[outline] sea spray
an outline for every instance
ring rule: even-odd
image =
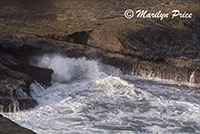
[[[45,88],[39,84],[39,83],[35,81],[35,82],[30,85],[30,92],[32,96],[36,96],[40,94],[41,92],[45,90]]]
[[[194,75],[195,77],[195,71],[193,72],[192,73],[190,77],[190,85],[191,85],[195,84],[195,80]]]
[[[75,133],[86,134],[84,133],[101,134],[116,133],[120,134],[143,133],[180,133],[184,131],[188,133],[200,133],[199,127],[200,121],[199,117],[200,113],[199,93],[191,88],[190,90],[185,89],[182,87],[172,87],[160,84],[156,85],[155,83],[145,82],[145,80],[135,83],[129,79],[129,81],[122,80],[121,78],[126,77],[113,67],[108,66],[106,67],[93,60],[86,60],[85,58],[75,59],[66,58],[62,56],[53,56],[45,56],[41,58],[38,63],[38,66],[52,68],[54,71],[54,79],[52,82],[52,86],[44,89],[36,83],[31,85],[32,90],[31,95],[38,101],[39,105],[33,109],[12,114],[8,113],[3,115],[23,126],[31,129],[40,134],[71,133]],[[77,72],[81,71],[82,73],[76,73],[68,70],[72,70],[78,65]],[[52,65],[53,63],[60,64],[59,69]],[[122,75],[120,78],[113,75]],[[58,73],[61,69],[63,73]],[[84,76],[78,76],[77,74],[80,74]]]
[[[94,78],[98,75],[99,71],[98,66],[96,61],[92,60],[86,60],[86,58],[74,59],[76,58],[67,58],[62,56],[56,55],[46,55],[39,59],[38,66],[51,69],[54,70],[53,77],[52,77],[54,82],[60,82],[65,83],[70,81],[73,80],[88,78]]]

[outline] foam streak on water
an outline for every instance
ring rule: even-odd
[[[200,133],[200,93],[195,90],[188,90],[180,88],[163,85],[157,85],[142,81],[135,83],[130,81],[128,82],[118,77],[109,75],[110,74],[121,75],[121,72],[115,68],[103,65],[95,61],[87,60],[85,58],[77,59],[72,59],[59,56],[44,56],[39,61],[38,66],[50,68],[54,70],[52,86],[46,89],[43,88],[37,83],[31,85],[32,93],[33,97],[40,103],[37,107],[26,111],[9,114],[4,114],[4,115],[23,126],[31,129],[40,134],[122,134],[145,133],[156,133],[160,134],[165,133]]]

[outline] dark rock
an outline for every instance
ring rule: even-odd
[[[18,99],[28,99],[33,101],[34,103],[34,99],[30,97],[30,91],[29,87],[30,85],[33,81],[33,79],[27,75],[23,73],[15,71],[0,63],[0,111],[5,112],[12,112],[20,110],[23,110],[28,108],[28,106],[19,108],[19,105],[21,105],[21,102],[18,102]],[[34,106],[31,103],[29,108]],[[29,105],[29,103],[27,100],[26,105]]]
[[[29,109],[30,108],[34,108],[35,105],[37,105],[37,103],[34,99],[30,98],[24,99],[25,98],[21,98],[17,100],[19,104],[19,110]]]
[[[200,59],[200,15],[199,0],[172,0],[169,2],[166,0],[159,1],[155,0],[137,2],[132,0],[108,0],[105,2],[98,0],[89,0],[85,1],[81,0],[66,1],[56,0],[37,0],[33,1],[21,0],[15,0],[11,1],[5,0],[1,0],[0,3],[0,68],[0,111],[7,112],[13,112],[34,107],[38,103],[31,97],[29,87],[32,82],[36,80],[42,85],[49,86],[51,79],[51,70],[35,67],[29,64],[30,57],[36,54],[40,54],[44,52],[60,52],[70,57],[80,57],[84,56],[89,59],[96,59],[100,60],[104,63],[110,65],[120,68],[123,73],[137,75],[145,77],[173,80],[180,82],[186,82],[200,85],[200,62],[196,59]],[[161,21],[157,19],[125,19],[124,12],[127,9],[131,9],[134,11],[141,9],[152,11],[160,11],[168,13],[177,8],[182,11],[192,12],[194,16],[190,19],[165,19]],[[28,134],[29,132],[16,128],[16,124],[11,123],[7,124],[8,120],[4,118],[0,117],[0,134],[13,134],[24,133]],[[194,132],[191,128],[184,128],[183,131]],[[165,5],[170,3],[170,7]]]
[[[70,34],[68,35],[69,39],[69,42],[71,42],[79,44],[87,44],[88,38],[89,38],[89,34],[91,31],[86,32],[88,31],[83,31],[81,32],[76,32],[72,34]]]
[[[38,48],[36,47],[32,47],[31,45],[27,44],[20,43],[15,41],[11,41],[1,40],[0,45],[0,55],[1,53],[0,62],[0,111],[3,112],[14,112],[31,108],[33,108],[38,103],[31,97],[30,92],[30,84],[36,81],[42,85],[47,87],[51,85],[51,75],[53,72],[52,70],[43,68],[36,67],[29,64],[28,59],[36,53],[37,53]]]
[[[11,55],[15,57],[16,58],[21,58],[23,59],[28,58],[33,55],[34,55],[35,52],[40,51],[37,48],[32,46],[28,44],[23,44],[25,43],[15,41],[9,40],[4,39],[4,37],[1,37],[0,40],[1,43],[0,48],[1,52],[0,50],[1,53],[6,53]]]
[[[35,80],[41,84],[47,86],[51,85],[50,84],[52,70],[35,67],[29,64],[30,57],[41,52],[60,52],[70,57],[80,57],[85,56],[89,59],[100,59],[103,63],[115,66],[121,69],[123,73],[137,75],[145,77],[173,80],[180,82],[185,82],[195,84],[200,84],[200,62],[197,60],[200,59],[200,51],[199,47],[200,41],[200,17],[199,1],[195,0],[190,1],[182,0],[183,5],[175,0],[170,1],[170,7],[166,8],[165,4],[166,0],[163,0],[161,3],[154,0],[142,2],[134,2],[131,0],[110,0],[106,2],[98,1],[83,1],[79,0],[73,1],[60,1],[54,0],[48,1],[44,0],[48,3],[46,7],[42,1],[43,9],[39,8],[33,13],[30,6],[27,2],[23,1],[22,5],[2,2],[0,10],[1,14],[0,25],[0,72],[0,84],[1,104],[5,106],[4,111],[9,111],[8,109],[13,107],[12,102],[18,101],[21,109],[31,107],[36,103],[31,99],[29,85]],[[139,8],[146,9],[150,11],[159,10],[163,12],[170,12],[178,7],[181,10],[191,12],[195,15],[190,19],[165,19],[161,21],[158,19],[139,19],[135,18],[129,20],[124,18],[124,11],[129,8],[135,11]],[[23,9],[28,11],[21,17]],[[39,6],[39,1],[33,4]],[[26,7],[23,6],[24,3],[29,5]],[[27,105],[26,101],[30,103],[30,106]]]
[[[3,134],[36,134],[36,133],[28,129],[22,127],[18,125],[10,120],[6,118],[1,115],[0,116],[0,133]]]
[[[53,72],[52,70],[44,68],[40,68],[38,67],[25,64],[19,64],[21,65],[14,66],[12,67],[16,70],[24,73],[28,75],[33,79],[40,83],[42,85],[47,87],[51,85],[51,75]]]
[[[8,98],[6,99],[2,97],[0,99],[0,111],[3,112],[15,112],[19,111],[19,107],[18,109],[17,104],[16,106],[14,102],[13,104],[13,100]]]

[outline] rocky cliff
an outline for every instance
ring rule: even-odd
[[[0,2],[1,7],[0,12],[0,33],[1,38],[0,43],[0,65],[1,73],[0,77],[1,111],[7,112],[16,110],[12,108],[18,105],[20,109],[26,109],[32,107],[37,103],[31,98],[29,88],[30,84],[35,80],[46,86],[50,84],[50,79],[51,70],[39,68],[29,65],[28,61],[30,57],[41,52],[58,52],[66,55],[70,57],[80,57],[84,56],[90,59],[99,59],[104,63],[119,67],[124,73],[142,76],[145,77],[171,80],[200,85],[200,64],[199,60],[200,56],[200,11],[200,2],[197,0],[185,1],[187,0],[162,0],[158,1],[156,0],[146,1],[142,0],[138,1],[126,0],[122,1],[118,0],[110,0],[106,1],[94,0],[87,0],[83,1],[79,0],[48,0],[41,1],[37,0],[33,2],[22,0],[16,0],[9,2],[4,0]],[[183,12],[190,12],[194,15],[191,19],[175,18],[176,19],[168,18],[163,20],[146,18],[140,18],[126,19],[123,12],[127,9],[131,9],[135,11],[139,9],[147,10],[151,12],[161,11],[169,14],[172,10],[177,9]]]
[[[70,57],[80,57],[84,56],[89,59],[97,59],[102,61],[103,63],[118,67],[126,74],[137,75],[145,77],[172,80],[200,85],[200,1],[198,0],[139,0],[59,0],[14,0],[10,1],[6,0],[1,0],[0,3],[0,112],[14,112],[34,107],[38,103],[30,96],[30,84],[36,81],[45,86],[50,86],[52,70],[36,67],[29,64],[29,60],[32,56],[44,53],[61,53]],[[183,12],[191,12],[193,15],[191,19],[179,19],[181,18],[169,19],[171,18],[161,20],[157,19],[144,19],[140,18],[126,19],[123,12],[127,9],[131,9],[135,11],[139,9],[154,12],[161,10],[162,12],[169,13],[173,10],[177,9]],[[14,124],[5,118],[0,117],[0,133],[4,134],[21,133],[33,133]]]

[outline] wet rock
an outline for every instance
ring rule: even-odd
[[[52,70],[43,68],[36,67],[29,64],[28,59],[37,52],[38,48],[34,47],[30,45],[26,45],[22,43],[10,41],[2,41],[1,39],[0,46],[0,53],[1,57],[0,58],[0,112],[16,112],[20,110],[25,110],[33,107],[38,104],[37,103],[32,97],[30,94],[30,84],[36,81],[42,85],[47,87],[51,85],[51,75],[53,72]]]
[[[31,97],[29,87],[32,82],[36,80],[42,85],[49,86],[51,78],[51,70],[30,66],[29,61],[31,56],[37,54],[39,55],[44,52],[62,53],[70,57],[80,57],[84,56],[89,59],[97,59],[106,64],[120,68],[123,73],[131,75],[137,75],[150,78],[155,78],[173,80],[180,82],[186,82],[200,85],[200,62],[197,60],[200,59],[200,51],[199,47],[200,41],[200,21],[199,0],[172,0],[170,3],[166,0],[159,1],[155,0],[136,2],[132,0],[109,0],[105,2],[97,0],[89,0],[85,1],[81,0],[66,1],[50,0],[37,0],[33,1],[21,0],[15,0],[11,1],[1,0],[0,3],[0,59],[0,112],[13,112],[33,107],[38,103]],[[194,15],[192,19],[182,19],[166,20],[160,21],[156,19],[139,19],[135,18],[130,20],[125,19],[124,12],[127,8],[135,11],[138,9],[143,9],[151,11],[155,11],[170,12],[177,8],[182,11],[192,12]],[[7,119],[0,117],[0,134],[6,134],[29,133],[15,124],[11,123]],[[182,131],[195,132],[192,128],[183,128]]]
[[[30,85],[33,81],[33,79],[27,75],[23,73],[15,71],[5,66],[0,63],[0,97],[0,111],[3,112],[15,112],[21,110],[27,109],[29,107],[19,107],[20,102],[18,102],[18,99],[28,99],[28,98],[33,101],[35,100],[32,97],[31,99],[29,87]],[[29,105],[29,103],[27,100],[27,105]],[[31,103],[30,105],[30,107],[33,107]]]
[[[50,5],[41,10],[37,10],[37,12],[31,12],[29,5],[27,11],[24,15],[25,17],[21,17],[22,11],[10,7],[16,6],[9,3],[5,4],[1,4],[0,26],[1,30],[0,47],[0,67],[2,71],[0,72],[1,84],[1,94],[6,101],[2,100],[2,103],[9,104],[12,99],[7,99],[10,97],[21,102],[20,107],[28,107],[21,99],[24,95],[21,91],[31,98],[29,89],[30,83],[35,80],[44,85],[49,86],[51,78],[51,70],[31,66],[28,62],[31,56],[37,53],[46,52],[46,51],[55,53],[60,52],[70,57],[80,57],[84,56],[90,59],[97,59],[108,65],[112,65],[121,69],[123,73],[137,75],[145,77],[172,80],[180,82],[185,82],[193,84],[200,84],[200,61],[200,51],[199,47],[200,39],[200,21],[199,2],[195,0],[189,2],[184,0],[183,5],[177,1],[173,0],[168,8],[163,4],[165,0],[159,3],[155,0],[140,2],[134,2],[130,0],[110,0],[106,2],[98,1],[83,1],[79,0],[71,1],[62,1],[53,0],[46,2]],[[148,10],[153,12],[154,10],[166,12],[170,12],[178,6],[180,10],[191,12],[195,14],[192,19],[166,19],[161,21],[157,19],[139,19],[135,18],[130,20],[125,19],[123,14],[126,9],[130,8],[135,11],[139,8]],[[30,101],[30,107],[34,106],[34,101]],[[24,100],[30,99],[24,96]],[[17,87],[21,87],[21,90],[19,91]],[[20,97],[16,94],[20,92]],[[39,1],[34,4],[38,5]],[[54,15],[53,19],[50,14]],[[19,4],[16,7],[21,7]],[[11,10],[6,10],[8,8]],[[41,21],[41,16],[43,17]]]
[[[14,69],[24,73],[28,75],[34,80],[35,80],[41,84],[42,85],[47,87],[51,85],[51,75],[53,72],[52,70],[44,68],[41,68],[34,66],[23,64],[19,64],[21,65],[13,66]]]
[[[23,99],[25,98],[21,98],[17,100],[19,106],[19,110],[29,109],[30,108],[34,108],[34,106],[38,104],[34,99],[30,98],[27,98]]]
[[[18,125],[10,120],[6,118],[1,115],[0,116],[0,133],[3,134],[36,134],[36,133],[28,129],[22,127]]]

